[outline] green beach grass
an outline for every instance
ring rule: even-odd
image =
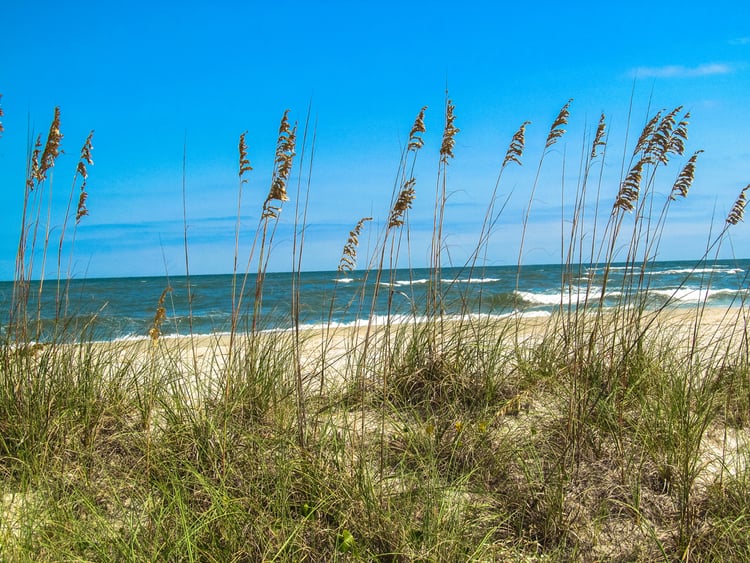
[[[298,151],[303,156],[311,132],[302,132],[302,149],[295,146],[297,131],[284,114],[277,143],[276,168],[249,258],[236,255],[232,329],[227,335],[166,337],[158,330],[167,312],[159,301],[150,335],[141,341],[91,342],[84,334],[37,343],[27,280],[40,278],[33,257],[62,248],[45,240],[47,214],[38,205],[59,149],[59,113],[48,136],[31,154],[14,295],[6,340],[0,347],[0,559],[11,561],[735,561],[750,560],[750,521],[748,312],[743,301],[725,309],[645,307],[642,271],[653,261],[672,198],[687,196],[697,156],[682,158],[688,123],[680,108],[657,115],[645,126],[613,200],[612,215],[599,218],[600,244],[585,252],[583,222],[571,222],[566,265],[572,273],[591,261],[610,267],[624,246],[631,273],[617,307],[604,308],[592,297],[545,318],[445,318],[438,275],[444,255],[446,172],[457,132],[453,104],[448,100],[436,191],[432,248],[433,288],[421,322],[312,330],[261,332],[260,306],[265,270],[282,204],[292,198],[299,226],[305,225],[306,188],[301,180],[293,197],[286,193]],[[376,251],[368,258],[370,275],[386,276],[400,253],[415,189],[414,162],[422,149],[423,110],[414,122]],[[603,118],[583,159],[575,209],[602,192],[593,171],[606,143]],[[74,224],[84,219],[88,153],[81,156],[66,217]],[[727,232],[742,220],[745,189],[699,261],[710,262]],[[682,166],[667,200],[657,201],[656,178],[673,158]],[[484,252],[499,216],[492,198],[470,269]],[[513,136],[499,175],[524,157],[524,124]],[[340,269],[354,268],[362,222],[355,217]],[[570,113],[567,103],[553,123],[538,164],[562,135]],[[60,301],[64,306],[67,256],[57,257]],[[242,136],[239,146],[239,190],[249,169]],[[301,264],[304,237],[294,244],[294,264]],[[258,274],[250,288],[241,264]],[[66,331],[64,307],[60,306],[60,334]],[[62,236],[76,237],[74,228],[63,229]]]

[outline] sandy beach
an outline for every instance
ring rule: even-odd
[[[327,386],[340,387],[357,377],[357,366],[362,354],[379,354],[383,344],[390,345],[410,334],[415,325],[404,323],[389,326],[377,325],[369,327],[365,325],[301,330],[297,336],[293,330],[261,332],[257,334],[255,346],[288,352],[299,348],[300,367],[305,381],[320,389],[314,382],[323,380]],[[244,332],[233,336],[222,334],[162,337],[155,341],[147,337],[94,344],[95,348],[104,353],[114,352],[119,361],[142,367],[150,364],[152,369],[177,371],[194,383],[198,381],[208,384],[224,371],[231,351],[240,356],[245,355],[252,339]],[[640,320],[645,342],[668,343],[673,348],[692,346],[696,352],[709,348],[714,355],[717,349],[726,349],[728,354],[735,347],[747,344],[748,312],[741,308],[706,308],[699,311],[695,309],[680,309],[643,314]],[[469,343],[475,338],[478,346],[488,340],[506,342],[509,348],[514,346],[529,347],[546,339],[562,338],[566,330],[566,320],[557,315],[546,316],[470,319],[462,321],[450,320],[441,325],[445,338],[460,335]],[[608,314],[603,317],[602,324],[606,330],[617,330],[616,321]],[[698,344],[693,346],[694,335]]]

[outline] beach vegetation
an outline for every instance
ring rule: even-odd
[[[691,307],[675,307],[675,299],[650,300],[648,270],[655,262],[672,205],[688,204],[700,150],[685,155],[689,115],[682,107],[653,113],[621,161],[622,176],[613,186],[602,173],[610,141],[605,114],[582,140],[575,186],[561,182],[560,303],[550,316],[494,315],[488,299],[478,314],[441,274],[445,263],[472,275],[481,269],[512,191],[503,185],[503,176],[537,155],[537,171],[526,191],[516,277],[516,296],[523,287],[524,242],[542,169],[568,157],[557,151],[575,114],[571,99],[552,120],[543,147],[528,146],[528,120],[510,134],[475,245],[464,264],[456,264],[448,253],[450,162],[460,158],[460,112],[446,93],[442,142],[432,149],[427,140],[426,107],[416,113],[390,193],[374,217],[351,217],[352,231],[343,234],[337,284],[359,267],[362,289],[347,307],[357,311],[357,322],[346,328],[332,322],[337,292],[331,295],[324,328],[306,329],[299,320],[300,278],[316,134],[307,116],[299,139],[289,111],[281,115],[269,192],[260,206],[254,241],[244,257],[239,242],[240,210],[252,169],[246,132],[239,135],[237,210],[229,325],[209,334],[165,335],[172,285],[152,296],[153,322],[142,338],[101,341],[90,325],[69,314],[68,295],[76,228],[89,217],[87,180],[92,171],[92,134],[83,143],[64,216],[55,218],[47,196],[62,158],[62,111],[56,107],[47,138],[31,136],[12,296],[0,340],[0,557],[8,561],[735,561],[750,559],[750,364],[746,299],[716,311],[704,298]],[[409,214],[416,199],[426,197],[414,163],[431,149],[437,162],[427,300],[414,303],[408,319],[393,313],[394,270],[411,251]],[[276,330],[262,308],[270,254],[280,251],[274,238],[280,215],[294,212],[292,330]],[[749,187],[742,188],[693,268],[710,270],[732,229],[741,227]],[[39,295],[52,284],[56,296],[54,322],[44,322]],[[365,253],[358,244],[367,228],[374,242]],[[385,321],[376,314],[378,298],[388,298]],[[447,300],[458,300],[462,315],[448,315]],[[55,272],[47,270],[48,252],[57,253]],[[185,258],[189,277],[190,242],[185,227]],[[586,275],[594,267],[601,275],[596,284]]]

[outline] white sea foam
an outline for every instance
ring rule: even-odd
[[[526,302],[531,304],[548,306],[553,305],[564,305],[575,304],[587,301],[594,301],[602,299],[602,288],[594,287],[589,288],[572,286],[568,289],[554,293],[539,293],[523,291],[515,292],[519,297]],[[617,297],[621,293],[617,291],[606,292],[606,297]]]
[[[675,268],[662,270],[654,269],[648,269],[643,272],[646,275],[683,275],[709,273],[724,274],[736,274],[745,272],[742,268],[736,267],[717,266],[715,267],[693,268]],[[640,273],[640,266],[636,264],[632,266],[610,266],[608,269],[610,272],[629,271]],[[604,272],[607,268],[603,267],[591,267],[586,270],[591,273],[598,272]]]
[[[428,322],[430,318],[426,316],[404,315],[376,315],[369,319],[364,318],[350,321],[338,322],[306,324],[299,327],[303,330],[318,330],[328,328],[363,328],[368,326],[379,327],[408,324],[416,324]],[[535,311],[525,312],[515,311],[508,313],[500,314],[474,313],[462,315],[446,315],[443,319],[449,322],[472,320],[500,320],[510,318],[538,318],[551,316],[550,311]]]
[[[454,279],[456,280],[444,279],[440,281],[447,283],[493,283],[501,281],[499,278],[471,278],[467,279]]]
[[[714,290],[708,289],[678,288],[676,289],[670,289],[650,290],[651,294],[663,296],[677,301],[686,302],[702,302],[714,297],[723,295],[730,296],[736,294],[736,291],[731,289],[718,289]]]
[[[414,280],[397,280],[393,283],[387,282],[380,282],[379,286],[380,285],[386,287],[407,287],[413,285],[421,285],[426,284],[430,281],[427,279],[416,279]]]
[[[489,277],[487,278],[480,278],[456,279],[444,278],[439,281],[445,284],[475,284],[494,283],[502,281],[500,278],[493,278]],[[392,283],[390,282],[380,282],[380,286],[391,287],[400,287],[416,285],[423,285],[429,283],[431,280],[424,278],[418,278],[420,279],[408,280],[397,280]]]
[[[528,303],[546,305],[553,305],[560,304],[563,298],[560,293],[552,294],[542,294],[523,291],[519,291],[515,293],[524,301]]]
[[[689,274],[718,273],[716,274],[736,274],[744,272],[744,270],[740,268],[725,268],[718,267],[714,268],[698,268],[694,269],[688,268],[673,269],[648,272],[653,275],[666,275]]]

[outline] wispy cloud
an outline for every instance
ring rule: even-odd
[[[734,72],[734,67],[728,64],[718,63],[709,63],[691,67],[680,65],[670,65],[658,67],[638,67],[634,69],[629,73],[631,77],[638,78],[687,78],[726,74]]]
[[[747,37],[742,37],[731,39],[729,42],[730,45],[737,46],[742,45],[746,45],[750,44],[750,36],[745,36]]]

